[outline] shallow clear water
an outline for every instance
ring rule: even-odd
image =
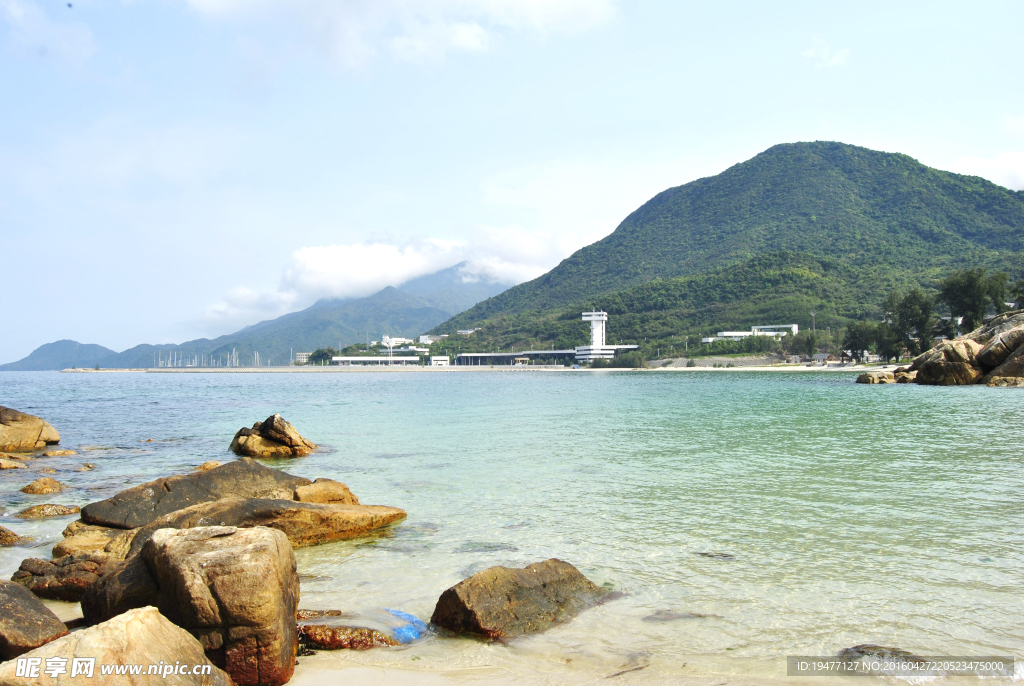
[[[3,373],[0,377],[0,403],[45,417],[80,456],[36,460],[75,488],[57,496],[27,496],[16,490],[37,475],[20,469],[0,472],[0,523],[37,539],[38,549],[0,549],[0,573],[9,577],[24,556],[45,556],[71,517],[27,523],[9,516],[29,503],[50,502],[84,505],[146,480],[189,470],[208,459],[231,460],[227,447],[235,430],[278,411],[325,450],[280,465],[301,476],[339,478],[365,502],[403,507],[410,517],[382,536],[297,550],[304,606],[355,612],[364,626],[387,623],[381,608],[398,608],[428,620],[438,594],[464,577],[493,564],[520,566],[554,556],[570,561],[596,582],[628,594],[542,635],[504,645],[431,638],[403,650],[344,655],[362,664],[433,670],[487,666],[548,679],[605,675],[633,666],[650,666],[625,678],[740,674],[783,675],[786,654],[828,655],[860,642],[895,646],[925,655],[1024,655],[1024,521],[1022,456],[1024,393],[1011,389],[855,385],[851,374],[668,372],[493,373],[157,374]],[[658,610],[713,615],[662,622],[644,620]],[[98,466],[91,472],[73,471],[86,460]]]

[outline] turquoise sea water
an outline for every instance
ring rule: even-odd
[[[856,385],[846,373],[585,372],[498,372],[490,373],[156,374],[3,373],[0,377],[0,403],[49,419],[78,457],[37,459],[31,467],[52,466],[73,489],[56,496],[27,496],[16,490],[36,476],[31,469],[0,472],[0,524],[37,539],[38,548],[0,549],[0,571],[7,579],[25,556],[46,556],[71,517],[29,523],[10,517],[16,510],[42,501],[84,505],[146,480],[189,470],[204,461],[232,459],[227,447],[235,430],[277,411],[325,449],[282,465],[295,474],[344,480],[364,503],[402,506],[410,516],[383,536],[298,550],[304,607],[347,609],[368,627],[388,624],[382,608],[397,608],[427,620],[441,591],[491,564],[520,566],[554,556],[570,561],[597,583],[627,594],[543,635],[500,645],[432,637],[403,650],[347,654],[362,664],[426,670],[484,667],[550,681],[607,675],[636,666],[649,666],[622,678],[655,680],[687,676],[784,675],[786,654],[829,655],[859,642],[890,645],[927,655],[1024,655],[1024,457],[1024,391],[1010,389]],[[711,615],[650,622],[657,611]],[[91,472],[73,471],[86,460],[98,466]]]

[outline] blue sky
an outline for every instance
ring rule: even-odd
[[[594,0],[93,0],[0,0],[0,225],[9,327],[0,339],[0,362],[16,360],[43,343],[67,337],[120,350],[140,342],[165,343],[224,333],[329,296],[358,296],[467,259],[473,274],[517,282],[541,274],[576,249],[608,234],[632,210],[660,190],[720,171],[779,142],[826,139],[910,154],[930,166],[983,176],[1008,187],[1024,189],[1023,3],[706,3]]]

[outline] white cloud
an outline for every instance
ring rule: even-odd
[[[29,0],[0,0],[0,19],[9,26],[13,46],[17,51],[44,57],[54,56],[71,63],[78,63],[92,55],[95,49],[93,38],[89,29],[84,25],[77,23],[51,21],[38,4]],[[54,6],[63,8],[66,6],[62,3]]]
[[[835,67],[844,67],[848,65],[850,49],[836,49],[827,41],[819,37],[814,39],[810,47],[806,50],[801,52],[801,56],[813,63],[816,68],[821,69]]]
[[[953,164],[953,170],[959,173],[980,176],[996,183],[1015,190],[1024,190],[1024,152],[1006,152],[991,158],[973,157],[960,158]]]
[[[382,51],[406,61],[436,60],[451,52],[475,52],[486,50],[497,35],[510,32],[540,34],[574,32],[589,29],[607,22],[613,14],[612,0],[185,0],[191,7],[214,20],[239,23],[269,23],[277,28],[288,27],[312,37],[319,47],[350,67],[365,64]]]

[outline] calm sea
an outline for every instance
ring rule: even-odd
[[[33,498],[16,490],[36,476],[29,470],[0,472],[0,521],[11,530],[37,537],[38,548],[0,549],[0,573],[8,578],[24,556],[46,556],[70,518],[25,522],[9,516],[31,503],[86,504],[152,478],[186,472],[206,460],[229,460],[228,444],[236,430],[278,411],[324,449],[308,457],[275,464],[295,474],[344,480],[364,503],[403,507],[410,517],[383,536],[298,550],[304,607],[344,609],[365,626],[387,625],[386,607],[428,618],[440,593],[466,576],[494,564],[520,566],[554,556],[570,561],[595,582],[626,595],[547,633],[505,645],[431,637],[400,650],[346,654],[347,662],[415,670],[491,669],[545,683],[595,678],[638,667],[620,678],[653,681],[687,677],[783,676],[787,654],[828,655],[861,642],[894,646],[925,655],[1024,655],[1024,421],[1024,391],[1008,389],[854,385],[852,374],[610,372],[578,373],[498,372],[494,373],[168,374],[2,373],[0,403],[47,418],[79,456],[41,460],[74,489],[59,495]],[[303,661],[325,665],[337,658],[323,653]],[[98,465],[93,472],[74,471],[85,461]]]

